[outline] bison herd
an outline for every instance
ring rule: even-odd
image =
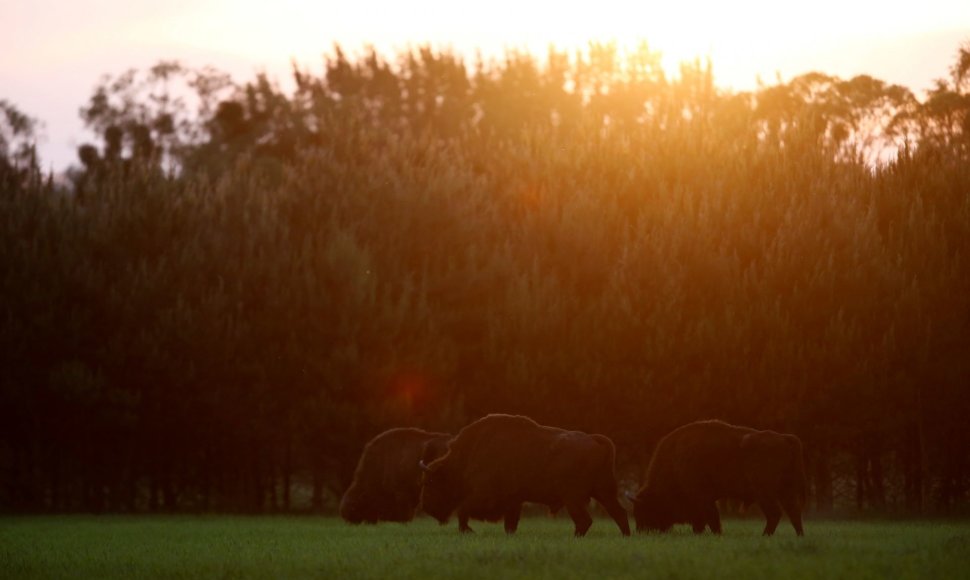
[[[591,498],[606,510],[624,536],[631,534],[626,509],[620,504],[614,467],[615,447],[608,437],[540,425],[528,417],[492,414],[473,422],[454,436],[408,428],[388,430],[366,444],[351,484],[341,500],[340,515],[349,523],[409,522],[419,508],[443,524],[456,513],[460,532],[472,532],[468,520],[503,521],[506,533],[516,532],[524,502],[546,505],[553,513],[565,507],[575,526],[575,536],[583,536],[594,522],[587,509]],[[801,444],[797,436],[736,426],[719,421],[699,421],[682,426],[659,440],[637,495],[628,494],[637,530],[667,532],[674,524],[689,523],[697,534],[708,528],[717,535],[722,531],[717,501],[731,499],[746,505],[757,504],[766,517],[765,535],[773,534],[784,510],[799,537],[803,534],[801,511],[805,501],[805,482]]]

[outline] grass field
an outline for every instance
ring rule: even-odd
[[[682,578],[970,578],[970,522],[807,522],[805,538],[797,539],[785,520],[774,538],[761,538],[759,521],[726,521],[724,536],[693,536],[685,526],[665,536],[647,535],[622,538],[610,520],[597,520],[586,539],[574,539],[568,517],[524,519],[516,536],[507,538],[500,525],[478,523],[474,536],[459,536],[454,523],[443,528],[424,518],[409,525],[349,526],[335,519],[266,517],[49,517],[0,519],[0,578],[500,578],[608,578],[627,577]]]

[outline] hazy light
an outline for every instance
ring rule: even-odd
[[[291,58],[319,73],[323,55],[338,41],[353,54],[368,43],[389,56],[409,46],[426,43],[451,48],[472,57],[478,48],[487,56],[499,56],[507,48],[525,49],[542,56],[550,44],[569,51],[585,47],[589,41],[615,41],[624,48],[646,39],[652,49],[662,51],[667,72],[675,75],[678,61],[711,56],[717,84],[738,89],[754,88],[757,76],[773,82],[776,71],[785,79],[812,69],[845,77],[865,73],[921,91],[936,77],[944,76],[960,40],[970,39],[970,1],[926,0],[916,5],[873,1],[820,0],[794,3],[761,0],[648,2],[597,0],[582,4],[557,1],[502,0],[474,3],[435,0],[330,2],[230,0],[0,0],[3,21],[0,45],[0,98],[10,98],[28,113],[47,121],[49,139],[56,165],[61,166],[73,157],[73,146],[83,139],[76,115],[100,75],[135,67],[144,68],[163,58],[180,58],[191,66],[215,65],[246,81],[257,69],[286,80]]]
[[[167,41],[244,56],[259,61],[294,58],[314,64],[335,40],[352,50],[371,43],[387,54],[416,43],[430,43],[470,53],[479,48],[489,55],[498,55],[507,48],[520,48],[543,54],[550,43],[560,48],[581,48],[592,40],[615,41],[622,46],[633,46],[642,39],[663,52],[669,72],[682,60],[711,56],[722,81],[751,86],[757,73],[771,73],[800,55],[857,47],[866,40],[923,33],[963,27],[970,34],[970,2],[937,1],[920,3],[920,10],[904,9],[887,2],[831,0],[791,3],[758,0],[650,2],[599,0],[587,3],[539,2],[500,0],[478,3],[430,0],[396,2],[308,3],[296,0],[258,1],[210,0],[166,20],[150,22],[137,35],[162,33]]]

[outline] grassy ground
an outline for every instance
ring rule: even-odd
[[[425,518],[409,525],[350,526],[333,519],[308,518],[178,517],[47,517],[0,519],[0,578],[488,578],[603,578],[612,577],[697,578],[970,578],[970,523],[807,522],[805,538],[797,539],[785,520],[774,538],[762,538],[757,521],[726,521],[724,536],[693,536],[686,527],[664,536],[644,535],[623,539],[610,520],[597,520],[586,539],[573,539],[569,519],[526,518],[515,537],[506,537],[500,525],[478,523],[474,536],[458,536],[455,523],[441,528]]]

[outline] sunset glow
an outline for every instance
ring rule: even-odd
[[[291,58],[312,63],[336,41],[351,49],[371,44],[388,53],[409,45],[428,43],[469,53],[480,50],[487,55],[498,56],[507,48],[522,48],[541,55],[550,44],[562,49],[582,49],[589,41],[615,42],[621,46],[632,46],[644,41],[664,54],[665,68],[674,73],[680,61],[711,56],[722,82],[751,87],[757,75],[796,74],[814,58],[822,65],[838,53],[858,52],[860,46],[894,37],[913,36],[956,29],[970,30],[970,6],[960,2],[937,2],[936,10],[926,7],[918,12],[887,9],[884,3],[868,2],[847,3],[830,0],[798,5],[758,0],[731,2],[692,1],[672,3],[635,3],[607,0],[590,5],[496,0],[481,11],[462,3],[430,0],[408,3],[384,3],[310,4],[293,0],[274,2],[208,0],[160,20],[149,20],[129,32],[132,38],[156,37],[167,43],[228,54],[267,64]]]
[[[179,59],[192,66],[213,65],[243,80],[259,69],[286,83],[292,59],[315,71],[336,42],[353,54],[369,44],[388,56],[420,43],[458,51],[472,59],[479,50],[486,58],[499,56],[507,49],[524,49],[542,57],[550,45],[572,52],[586,47],[590,41],[614,42],[623,49],[646,41],[651,49],[662,53],[667,74],[676,76],[679,61],[711,57],[718,85],[744,91],[756,86],[758,79],[768,82],[818,69],[844,78],[865,73],[922,92],[945,73],[956,46],[970,34],[970,3],[951,0],[924,1],[916,11],[878,2],[839,2],[832,0],[796,4],[751,0],[727,3],[707,1],[633,3],[609,0],[587,4],[498,0],[480,6],[437,0],[417,0],[413,2],[315,3],[286,0],[272,2],[215,0],[157,2],[110,0],[0,2],[6,25],[0,43],[0,82],[6,99],[33,104],[29,113],[46,120],[46,155],[58,166],[66,165],[83,133],[75,111],[100,76],[135,67],[147,67],[161,59]]]

